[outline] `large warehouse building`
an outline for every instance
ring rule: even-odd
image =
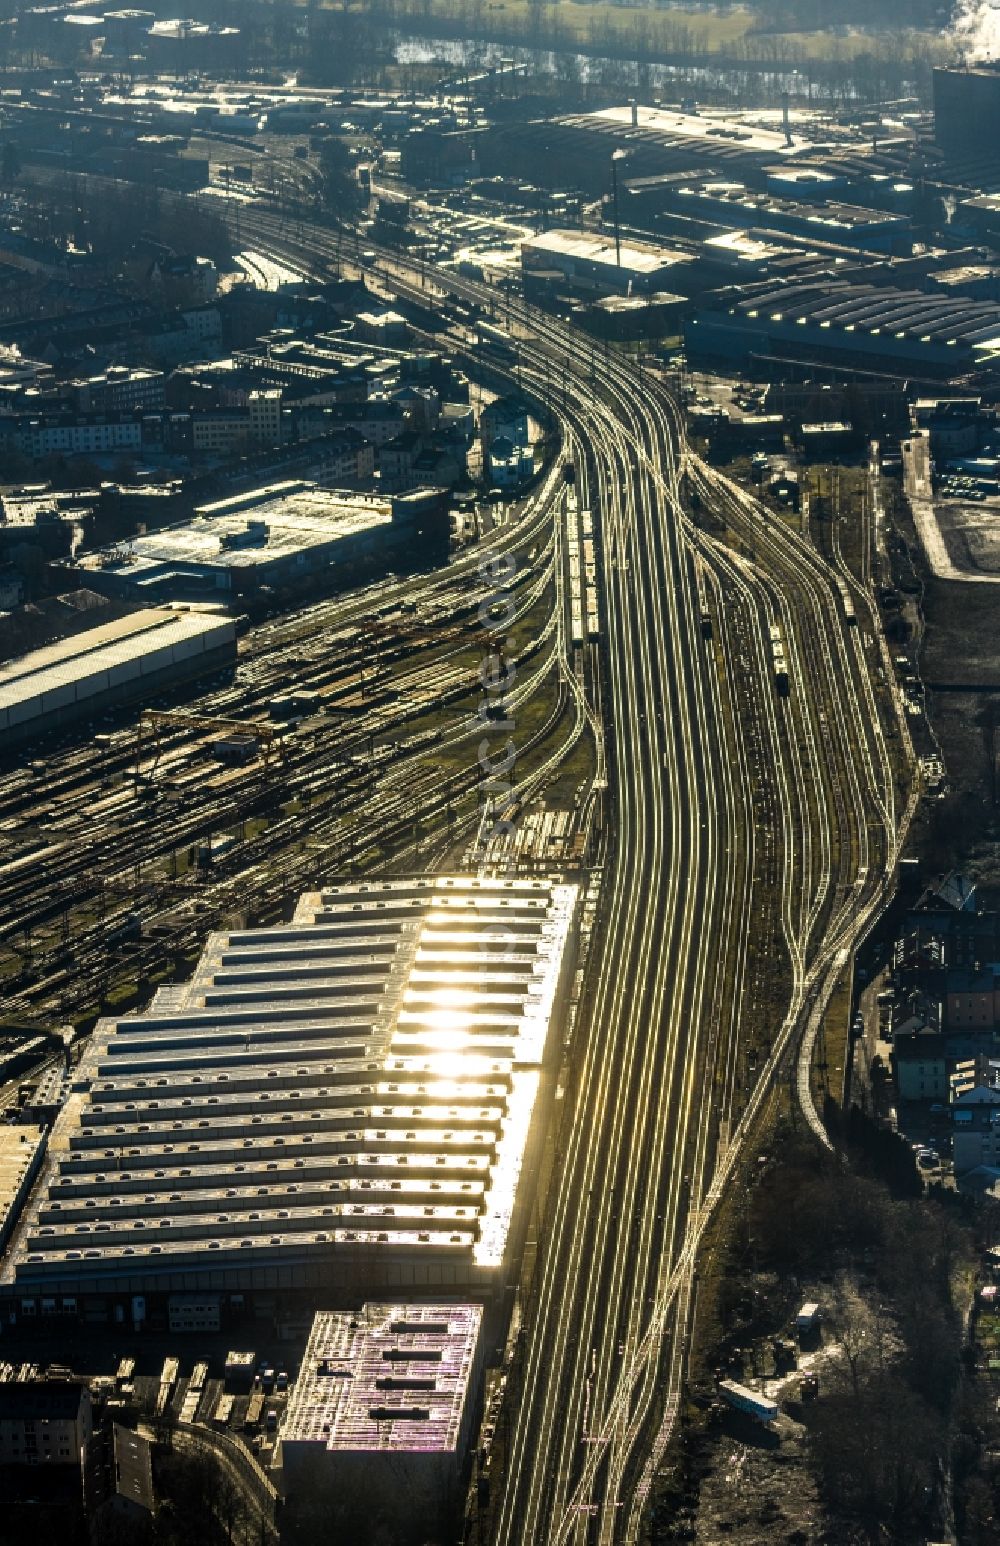
[[[692,254],[630,240],[616,244],[612,237],[570,230],[548,230],[524,241],[521,247],[522,268],[527,281],[536,276],[556,274],[576,288],[601,294],[669,291],[676,286],[678,273],[693,261]]]
[[[294,584],[313,574],[351,563],[389,533],[393,523],[392,502],[367,495],[332,491],[308,482],[294,480],[257,489],[198,508],[194,519],[130,540],[126,551],[104,552],[85,562],[88,584],[107,594],[149,601],[208,595],[245,595],[262,587]]]
[[[966,377],[995,363],[1000,347],[1000,304],[823,278],[819,281],[778,285],[768,283],[717,292],[688,320],[685,337],[689,357],[696,362],[723,361],[743,367],[754,362],[779,359],[848,370],[859,369],[882,376],[945,380]]]
[[[405,1491],[407,1508],[457,1482],[475,1410],[482,1365],[482,1306],[475,1304],[366,1304],[357,1312],[320,1312],[314,1319],[301,1369],[292,1391],[281,1432],[281,1452],[286,1484],[297,1485],[301,1474],[319,1466],[334,1480]]]
[[[712,169],[742,178],[762,179],[766,169],[820,153],[825,146],[805,136],[796,123],[787,134],[781,126],[763,127],[740,117],[635,105],[621,105],[558,118],[498,124],[478,142],[478,160],[486,174],[516,172],[546,186],[576,186],[598,194],[610,188],[612,154],[625,150],[629,177],[647,177],[668,172]]]
[[[492,1294],[520,1222],[515,1203],[549,1042],[570,962],[577,887],[547,880],[439,878],[346,883],[302,898],[291,925],[211,936],[192,981],[160,989],[146,1013],[97,1024],[52,1131],[45,1165],[18,1224],[0,1276],[0,1294],[14,1314],[33,1315],[41,1304],[134,1319],[169,1313],[171,1294],[197,1293],[202,1316],[218,1319],[220,1296],[282,1293],[315,1302],[317,1291],[460,1289]]]
[[[141,610],[47,645],[19,658],[0,663],[0,733],[5,747],[22,743],[81,719],[90,719],[129,700],[156,695],[172,684],[212,672],[236,659],[235,627],[231,619],[201,613],[152,608]]]
[[[721,231],[757,229],[801,239],[855,248],[861,251],[908,255],[912,248],[910,221],[906,215],[838,202],[803,203],[752,190],[741,182],[710,180],[686,180],[675,185],[663,196],[666,209],[716,227]]]

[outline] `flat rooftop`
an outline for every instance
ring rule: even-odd
[[[580,124],[626,131],[631,135],[642,133],[727,144],[773,156],[782,161],[815,149],[815,142],[792,130],[791,144],[782,129],[769,129],[737,118],[706,113],[687,113],[667,108],[638,107],[637,123],[633,126],[631,106],[625,105],[597,110],[570,120]]]
[[[87,681],[102,679],[131,666],[139,667],[145,659],[162,651],[197,643],[210,650],[233,639],[233,625],[230,620],[201,613],[152,608],[144,609],[37,649],[22,657],[0,663],[0,715]]]
[[[328,490],[310,483],[292,481],[199,507],[191,520],[132,539],[125,548],[102,552],[82,561],[82,567],[123,575],[134,586],[161,584],[165,573],[212,569],[249,570],[370,533],[392,524],[392,502],[367,495]]]
[[[839,181],[835,174],[820,167],[793,163],[793,164],[780,164],[764,169],[767,174],[792,186],[804,188],[813,187],[821,188]]]
[[[459,1447],[466,1402],[472,1385],[483,1311],[477,1304],[399,1304],[367,1303],[357,1312],[322,1312],[315,1316],[300,1371],[290,1396],[282,1431],[282,1444],[313,1444],[334,1453],[385,1452],[455,1454]]]
[[[0,1234],[5,1233],[10,1218],[21,1198],[32,1169],[45,1142],[45,1130],[31,1125],[14,1125],[0,1124]]]
[[[816,227],[819,234],[826,236],[842,231],[883,227],[901,227],[909,224],[909,217],[897,213],[832,201],[816,203],[798,203],[749,189],[743,183],[714,180],[681,185],[675,190],[679,208],[684,200],[692,204],[719,205],[752,215],[757,223],[766,224],[767,218],[788,217]]]
[[[765,240],[741,230],[721,233],[702,242],[702,249],[708,259],[713,257],[736,262],[750,262],[759,263],[772,261],[785,257],[803,257],[800,249]]]
[[[566,230],[549,230],[532,237],[521,244],[524,250],[566,257],[584,262],[616,267],[618,262],[614,240],[606,236]],[[654,274],[671,265],[693,261],[690,253],[623,240],[620,244],[621,267],[637,273]]]
[[[220,1270],[252,1287],[258,1267],[312,1270],[345,1251],[421,1262],[423,1273],[446,1262],[451,1282],[478,1280],[502,1264],[576,904],[577,887],[548,880],[494,880],[452,876],[341,884],[303,897],[289,926],[212,935],[191,981],[161,988],[142,1015],[98,1021],[51,1134],[46,1161],[0,1275],[9,1284],[52,1283],[206,1286]]]

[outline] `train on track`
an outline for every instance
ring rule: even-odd
[[[704,567],[699,558],[695,560],[700,625],[702,634],[705,639],[711,639],[713,632],[712,619],[709,604],[707,581]]]
[[[842,603],[845,624],[850,627],[857,627],[857,620],[853,598],[847,584],[838,574],[836,580]]]
[[[481,351],[497,360],[513,362],[517,360],[517,349],[514,341],[504,329],[491,322],[478,321],[475,328],[477,344]]]
[[[773,622],[769,628],[769,637],[775,686],[780,696],[787,696],[790,689],[790,683],[787,658],[783,633],[779,624]]]

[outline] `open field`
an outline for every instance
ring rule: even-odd
[[[729,10],[666,7],[653,10],[645,6],[614,5],[593,0],[564,0],[556,5],[537,5],[528,0],[501,0],[497,3],[470,4],[465,0],[395,0],[391,7],[398,21],[437,18],[471,26],[473,33],[516,30],[526,42],[531,35],[559,33],[565,44],[572,42],[584,45],[597,39],[615,37],[624,42],[639,35],[652,46],[676,47],[679,33],[687,32],[700,49],[718,49],[745,37],[754,24],[753,12],[739,7]]]
[[[429,36],[438,25],[444,35],[558,49],[579,48],[590,53],[605,50],[658,57],[715,53],[787,62],[849,58],[874,51],[889,50],[897,57],[918,53],[944,59],[953,51],[943,34],[910,29],[882,32],[850,28],[781,33],[756,29],[759,19],[751,9],[740,6],[729,8],[611,4],[598,0],[562,0],[556,4],[536,4],[529,0],[380,0],[374,8],[378,18]],[[372,15],[373,7],[358,0],[355,7]]]

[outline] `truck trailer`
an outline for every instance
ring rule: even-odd
[[[757,1421],[767,1424],[774,1422],[778,1416],[779,1410],[777,1403],[764,1395],[730,1380],[722,1380],[718,1387],[718,1393],[729,1406],[752,1417]]]

